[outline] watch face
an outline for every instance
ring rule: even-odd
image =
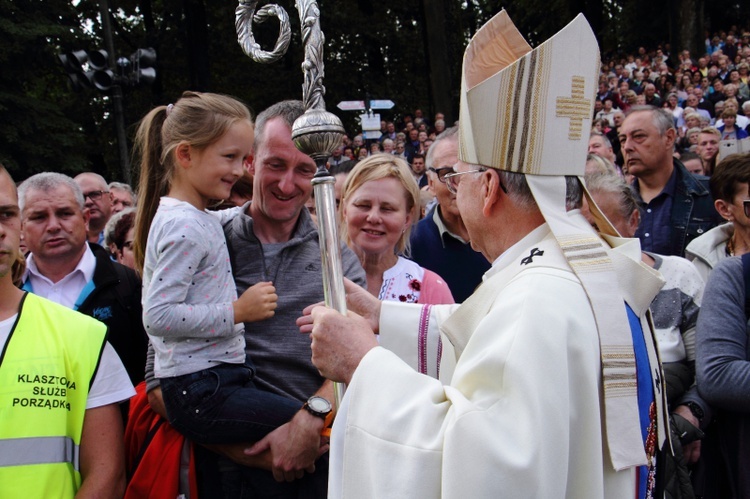
[[[320,413],[325,413],[331,410],[330,403],[325,399],[321,397],[311,397],[308,401],[308,406],[314,411]]]

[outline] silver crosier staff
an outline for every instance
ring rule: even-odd
[[[346,306],[341,255],[337,230],[334,184],[335,180],[326,167],[327,160],[342,141],[345,131],[339,118],[325,109],[323,80],[324,74],[323,48],[324,38],[319,21],[320,12],[316,0],[296,0],[295,4],[299,12],[305,56],[302,68],[304,76],[303,89],[303,101],[306,112],[295,121],[292,128],[292,138],[297,148],[315,161],[318,169],[312,181],[318,221],[325,303],[345,315]],[[275,4],[265,5],[255,12],[257,0],[240,1],[236,11],[235,22],[239,43],[245,53],[256,62],[266,64],[275,62],[285,54],[291,37],[289,18],[285,9]],[[275,15],[280,23],[279,35],[273,51],[263,51],[255,40],[252,30],[252,22],[261,23]],[[334,383],[335,405],[339,407],[345,389],[343,384]]]

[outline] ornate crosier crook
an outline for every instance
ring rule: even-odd
[[[303,101],[306,112],[295,121],[292,128],[292,139],[299,150],[312,158],[317,166],[317,171],[312,181],[318,220],[325,304],[346,315],[346,305],[341,255],[337,230],[334,184],[335,180],[326,167],[326,162],[336,148],[341,144],[345,131],[339,118],[325,109],[323,80],[324,74],[323,48],[324,38],[319,21],[320,12],[316,0],[297,0],[296,4],[300,17],[305,56],[302,68],[304,76],[303,91]],[[275,4],[265,5],[255,13],[257,0],[240,1],[236,11],[236,26],[238,41],[244,52],[256,62],[266,64],[275,62],[287,52],[291,36],[289,17],[285,9]],[[252,22],[261,23],[275,15],[280,23],[279,35],[272,52],[263,51],[255,40],[252,31]],[[338,408],[344,392],[343,384],[334,383],[335,403]]]

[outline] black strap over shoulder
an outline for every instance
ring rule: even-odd
[[[746,318],[750,319],[750,253],[746,253],[741,256],[742,260],[743,268],[743,274],[745,286],[745,312]]]

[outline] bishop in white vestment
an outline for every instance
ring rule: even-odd
[[[589,202],[608,236],[598,237],[577,210],[566,211],[566,184],[583,174],[587,145],[573,121],[588,129],[596,81],[598,57],[595,39],[581,16],[549,41],[532,52],[503,11],[480,30],[468,47],[464,62],[457,175],[449,180],[474,247],[494,263],[478,289],[462,306],[425,306],[368,302],[366,291],[352,291],[350,306],[379,324],[379,344],[366,320],[319,307],[312,311],[312,359],[323,375],[349,385],[332,430],[329,498],[444,498],[618,498],[649,497],[654,491],[654,454],[663,441],[666,427],[658,361],[646,316],[648,305],[663,283],[655,273],[641,265],[637,244],[623,243],[589,198]]]

